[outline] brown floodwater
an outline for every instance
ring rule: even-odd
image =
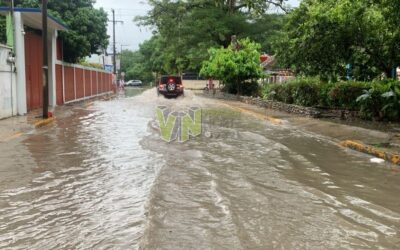
[[[14,140],[0,144],[0,249],[278,249],[400,249],[400,173],[392,165],[371,163],[370,157],[343,148],[323,137],[286,125],[275,125],[229,108],[215,100],[201,98],[188,91],[185,96],[175,100],[157,97],[154,89],[145,90],[129,88],[126,95],[110,101],[96,101],[92,106],[77,105],[70,108],[69,115],[60,115],[52,125],[32,131]],[[167,143],[160,138],[155,117],[155,107],[163,105],[176,112],[194,107],[202,107],[202,134],[184,143],[175,142]]]

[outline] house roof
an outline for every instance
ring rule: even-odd
[[[25,25],[26,25],[32,28],[38,29],[42,29],[42,18],[41,9],[39,8],[14,8],[14,12],[20,12]],[[52,16],[53,15],[48,14],[48,27],[49,29],[60,30],[68,30],[67,26],[64,22],[57,18]],[[10,7],[0,7],[0,15],[5,15],[10,11]]]
[[[269,56],[268,59],[261,63],[261,66],[265,69],[272,69],[272,68],[276,62],[276,60],[275,56]]]

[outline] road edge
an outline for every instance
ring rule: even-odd
[[[35,122],[34,123],[35,128],[39,128],[50,124],[56,119],[53,117],[45,119],[42,120],[39,120]]]
[[[400,165],[400,154],[383,150],[366,144],[360,141],[350,140],[343,140],[341,141],[333,140],[341,146],[347,148],[379,158],[396,165]],[[244,108],[233,106],[225,102],[220,102],[224,105],[228,106],[241,112],[247,113],[261,120],[265,120],[275,125],[280,125],[284,124],[284,120],[270,116],[259,114],[255,112],[248,110]],[[260,107],[258,105],[246,103],[248,105]],[[236,100],[236,102],[242,102],[240,100]],[[234,100],[228,100],[234,102]],[[315,119],[314,117],[310,119]]]
[[[392,163],[396,165],[400,165],[400,154],[398,154],[390,152],[385,151],[372,146],[366,145],[362,142],[349,140],[347,140],[339,142],[339,145],[346,147],[359,152],[368,154]]]

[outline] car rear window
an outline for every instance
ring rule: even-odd
[[[181,84],[181,78],[178,76],[161,76],[160,81],[163,84],[167,84],[169,80],[170,79],[174,79],[174,82],[177,84]]]

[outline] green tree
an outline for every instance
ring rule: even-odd
[[[247,86],[264,75],[260,63],[259,54],[260,56],[260,44],[250,41],[250,39],[239,39],[240,48],[236,49],[231,45],[226,48],[211,48],[209,51],[209,60],[204,62],[200,72],[201,75],[207,77],[212,77],[221,80],[230,93],[242,94]]]
[[[399,47],[398,42],[399,27],[395,21],[391,24],[388,17],[389,7],[385,6],[384,1],[345,0],[304,0],[299,7],[289,14],[284,34],[280,42],[275,45],[278,52],[278,59],[286,66],[291,67],[299,73],[307,75],[318,75],[325,79],[331,79],[344,78],[346,74],[346,65],[351,64],[353,68],[353,78],[361,80],[372,80],[383,72],[389,75],[394,65],[398,65],[399,60],[398,51]],[[393,20],[399,18],[394,16]]]
[[[150,82],[153,80],[153,76],[151,70],[147,69],[146,66],[145,61],[147,60],[140,51],[133,51],[125,50],[120,54],[121,64],[121,68],[122,72],[125,72],[125,79],[128,80],[132,80],[134,79],[141,80],[144,82]]]
[[[278,31],[283,24],[283,15],[273,14],[266,14],[265,12],[270,5],[285,7],[283,6],[284,1],[275,0],[268,3],[270,4],[260,4],[266,1],[222,1],[200,0],[179,1],[163,0],[150,0],[153,9],[145,16],[135,18],[141,25],[145,25],[154,28],[160,50],[159,58],[162,58],[162,71],[169,73],[181,73],[186,70],[195,71],[200,71],[202,62],[208,58],[207,50],[212,47],[226,47],[230,44],[231,36],[235,35],[239,38],[244,38],[249,37],[262,45],[262,51],[273,53],[272,42],[277,39]]]
[[[121,67],[122,71],[126,73],[126,80],[139,79],[145,82],[149,82],[153,81],[155,76],[160,74],[167,73],[163,70],[165,61],[161,52],[162,48],[160,44],[160,36],[153,36],[151,39],[144,42],[139,46],[139,50],[135,51],[126,50],[122,51],[120,56],[121,60]]]
[[[77,62],[81,59],[92,54],[96,54],[108,47],[107,22],[108,22],[107,13],[102,9],[95,9],[93,6],[94,0],[77,0],[71,1],[49,0],[48,4],[49,12],[56,17],[59,18],[65,22],[69,29],[68,31],[60,32],[60,37],[62,38],[64,46],[64,60],[71,62]],[[40,8],[41,0],[15,0],[15,6],[20,7],[31,7]],[[8,0],[2,0],[1,5],[8,5]],[[3,27],[0,21],[0,29]],[[4,33],[4,29],[0,31]]]

